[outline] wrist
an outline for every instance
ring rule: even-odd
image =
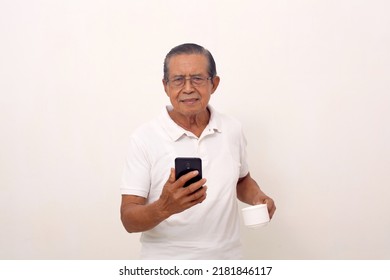
[[[167,208],[161,198],[159,199],[150,205],[153,205],[154,209],[155,216],[159,221],[160,222],[170,217],[171,215],[167,209]]]

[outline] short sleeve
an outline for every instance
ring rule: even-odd
[[[242,178],[246,176],[249,172],[249,168],[247,160],[247,153],[246,149],[247,145],[247,141],[243,131],[241,127],[240,134],[240,162],[241,164],[239,177]]]
[[[133,135],[130,139],[126,156],[122,177],[121,186],[120,185],[121,194],[126,195],[134,195],[143,197],[147,198],[150,188],[150,162],[145,148],[141,140],[136,138]]]

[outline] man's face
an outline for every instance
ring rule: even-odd
[[[169,71],[168,76],[169,82],[163,81],[165,91],[169,98],[173,107],[176,112],[186,116],[196,115],[197,114],[205,111],[209,102],[211,96],[219,85],[219,77],[215,77],[211,80],[206,80],[199,85],[189,80],[191,77],[207,79],[209,77],[208,72],[208,63],[207,59],[204,55],[196,54],[184,54],[182,55],[177,55],[170,58],[168,66]],[[183,80],[183,78],[187,79],[182,86],[175,85],[174,80],[179,79]]]

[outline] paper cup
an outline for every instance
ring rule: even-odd
[[[242,209],[243,220],[245,225],[250,228],[255,229],[262,227],[268,224],[270,220],[269,214],[268,211],[267,204],[261,204],[257,205],[248,207]]]

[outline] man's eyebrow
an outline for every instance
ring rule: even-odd
[[[179,77],[187,77],[187,75],[184,75],[179,74],[171,76],[174,78]],[[197,76],[202,76],[202,74],[198,73],[194,73],[196,74],[191,74],[188,76],[192,77]]]

